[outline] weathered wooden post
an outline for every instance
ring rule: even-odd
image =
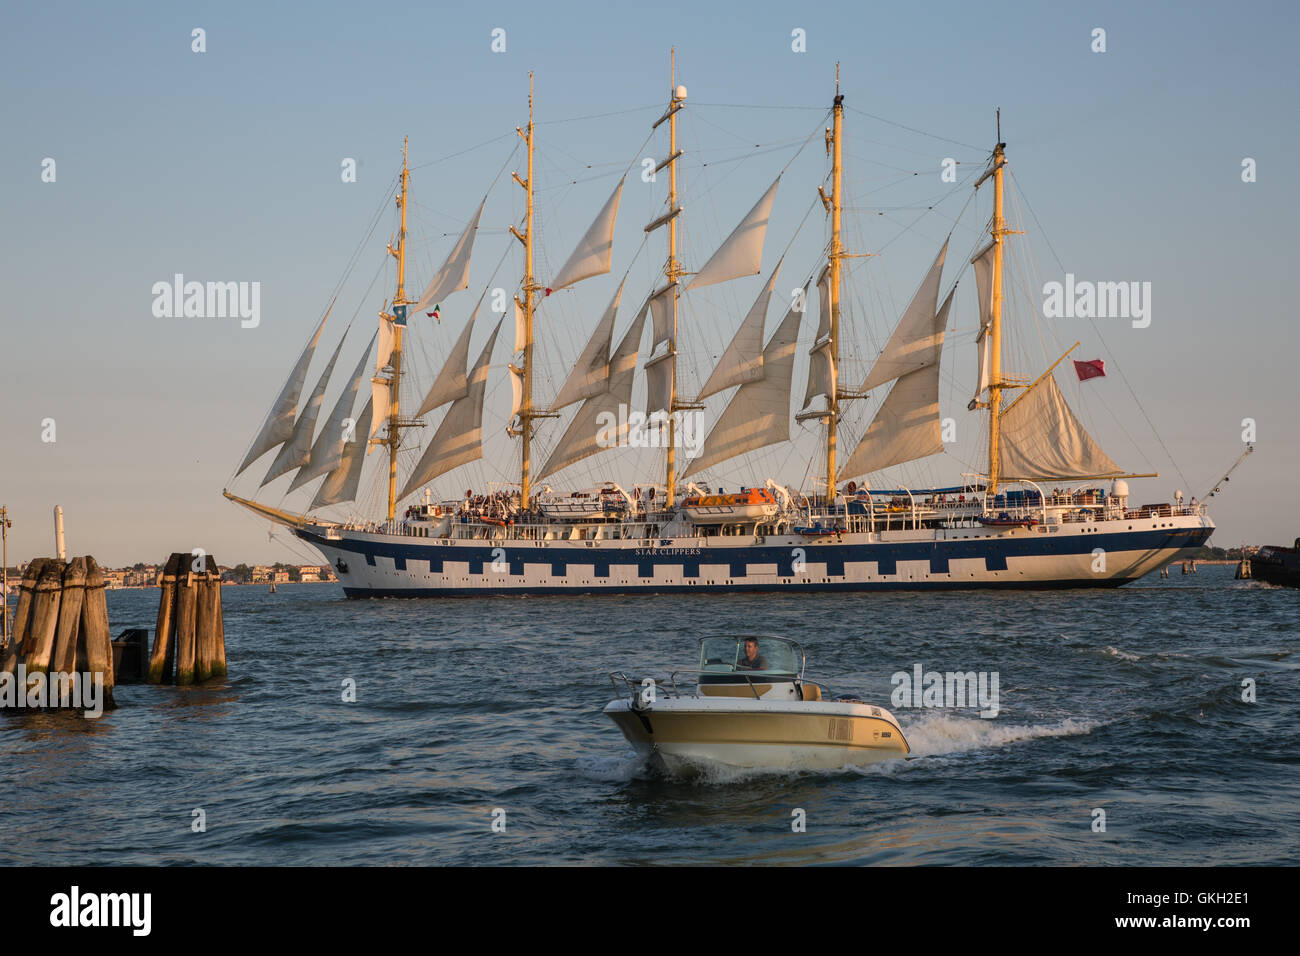
[[[196,586],[197,593],[195,635],[195,666],[194,679],[196,683],[200,683],[212,677],[212,665],[214,634],[216,623],[216,614],[215,610],[217,597],[214,580],[215,562],[210,556],[204,555],[204,570],[196,575],[198,579]]]
[[[62,592],[63,562],[56,559],[46,562],[42,568],[34,591],[26,637],[23,644],[24,662],[28,675],[48,672],[56,636]]]
[[[162,576],[160,591],[160,600],[153,643],[146,682],[152,684],[172,681],[173,643],[172,636],[175,620],[177,576],[181,555],[173,553],[166,563]]]
[[[211,674],[215,678],[224,678],[227,673],[226,652],[224,638],[224,623],[222,605],[222,595],[220,573],[218,569],[213,583],[215,598],[215,623],[213,633],[213,650]]]
[[[183,564],[177,575],[176,648],[176,685],[192,685],[195,675],[195,648],[197,597],[196,574],[192,572],[188,564]],[[182,554],[182,560],[189,557]]]
[[[84,598],[81,609],[81,628],[84,639],[86,654],[85,669],[92,680],[97,675],[102,675],[104,706],[113,707],[114,676],[110,626],[108,617],[106,597],[106,580],[102,570],[93,557],[87,557]]]
[[[62,596],[51,670],[58,673],[71,674],[77,670],[77,653],[85,589],[87,580],[87,558],[77,556],[67,565],[62,578]],[[68,701],[60,699],[59,706],[65,706]]]
[[[36,582],[46,560],[38,557],[27,564],[21,581],[19,598],[15,611],[9,644],[5,650],[0,665],[0,672],[14,674],[22,655],[21,649],[25,638]]]

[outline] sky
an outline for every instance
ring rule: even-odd
[[[874,485],[951,483],[980,462],[984,418],[965,412],[974,379],[974,296],[966,261],[981,243],[990,197],[970,190],[995,140],[998,107],[1016,199],[1009,200],[1015,303],[1009,305],[1008,364],[1032,380],[1078,339],[1074,357],[1107,361],[1105,379],[1057,378],[1097,441],[1127,469],[1160,475],[1130,483],[1141,502],[1204,494],[1244,450],[1243,431],[1253,422],[1258,449],[1210,502],[1218,546],[1291,541],[1300,531],[1290,486],[1300,466],[1294,302],[1297,131],[1294,4],[760,3],[551,4],[315,4],[9,3],[0,44],[0,289],[0,503],[10,508],[9,563],[53,553],[53,507],[64,508],[68,549],[114,567],[201,547],[224,563],[318,560],[299,543],[221,498],[222,488],[300,511],[312,491],[285,496],[288,477],[257,489],[273,454],[234,474],[296,357],[338,291],[306,389],[350,325],[322,421],[369,338],[396,277],[383,248],[397,225],[389,193],[409,136],[413,194],[408,284],[418,293],[485,196],[469,289],[447,299],[440,323],[421,316],[411,334],[412,384],[429,383],[484,288],[517,289],[522,261],[506,228],[522,214],[516,127],[527,121],[528,72],[536,79],[538,277],[552,276],[626,171],[612,271],[548,298],[538,315],[538,401],[552,398],[623,276],[628,280],[615,335],[620,337],[663,265],[663,234],[641,231],[664,208],[664,175],[643,183],[640,160],[666,156],[666,125],[646,141],[668,98],[670,48],[689,96],[680,121],[683,258],[695,270],[781,172],[760,275],[686,294],[681,322],[682,388],[698,388],[783,251],[780,296],[814,276],[829,232],[815,194],[829,169],[821,138],[839,70],[846,106],[846,240],[854,253],[846,283],[845,379],[862,378],[949,233],[943,290],[960,281],[945,348],[941,409],[958,428],[950,453],[873,477]],[[1041,286],[1068,273],[1084,280],[1150,282],[1151,322],[1043,318]],[[453,498],[514,476],[519,452],[503,429],[509,411],[508,344],[496,349],[484,428],[485,458],[436,482],[437,497]],[[180,272],[187,280],[260,283],[260,322],[245,329],[238,318],[155,316],[153,287]],[[798,485],[819,471],[817,425],[792,426],[793,442],[719,467],[712,480],[732,487],[772,477]],[[652,480],[663,452],[638,448],[600,456],[548,480],[557,486]],[[879,400],[857,402],[843,428],[855,442]],[[368,479],[357,505],[332,516],[383,509],[379,484]],[[813,327],[806,323],[793,386],[798,404]],[[482,311],[472,343],[475,356],[498,317]],[[564,421],[543,423],[537,446],[545,453]],[[942,182],[943,160],[955,159],[959,182]],[[356,160],[356,182],[342,181],[346,159]],[[771,306],[768,335],[785,310]]]

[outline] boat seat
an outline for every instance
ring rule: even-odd
[[[819,685],[812,683],[804,682],[799,685],[801,691],[802,699],[806,701],[818,701],[822,700],[821,689]]]

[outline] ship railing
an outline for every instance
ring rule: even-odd
[[[653,678],[644,678],[640,680],[630,677],[623,671],[609,672],[609,677],[614,688],[616,695],[619,699],[624,699],[624,689],[629,694],[628,698],[633,704],[640,699],[640,693],[645,687],[644,681],[649,680],[657,693],[659,688],[663,687],[666,697],[668,686],[672,688],[671,697],[682,697],[677,685],[676,676],[683,671],[673,671],[667,682],[658,681]]]

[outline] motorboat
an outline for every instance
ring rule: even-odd
[[[1297,538],[1291,548],[1280,546],[1264,546],[1250,561],[1250,576],[1254,579],[1281,586],[1300,587],[1300,538]]]
[[[838,769],[847,765],[861,766],[907,755],[911,751],[900,726],[889,710],[849,696],[832,697],[824,686],[805,678],[806,657],[801,644],[766,634],[701,638],[693,692],[679,689],[677,671],[664,683],[648,678],[637,680],[622,672],[610,673],[617,695],[604,709],[640,756],[672,773],[703,769],[710,764],[744,768]]]

